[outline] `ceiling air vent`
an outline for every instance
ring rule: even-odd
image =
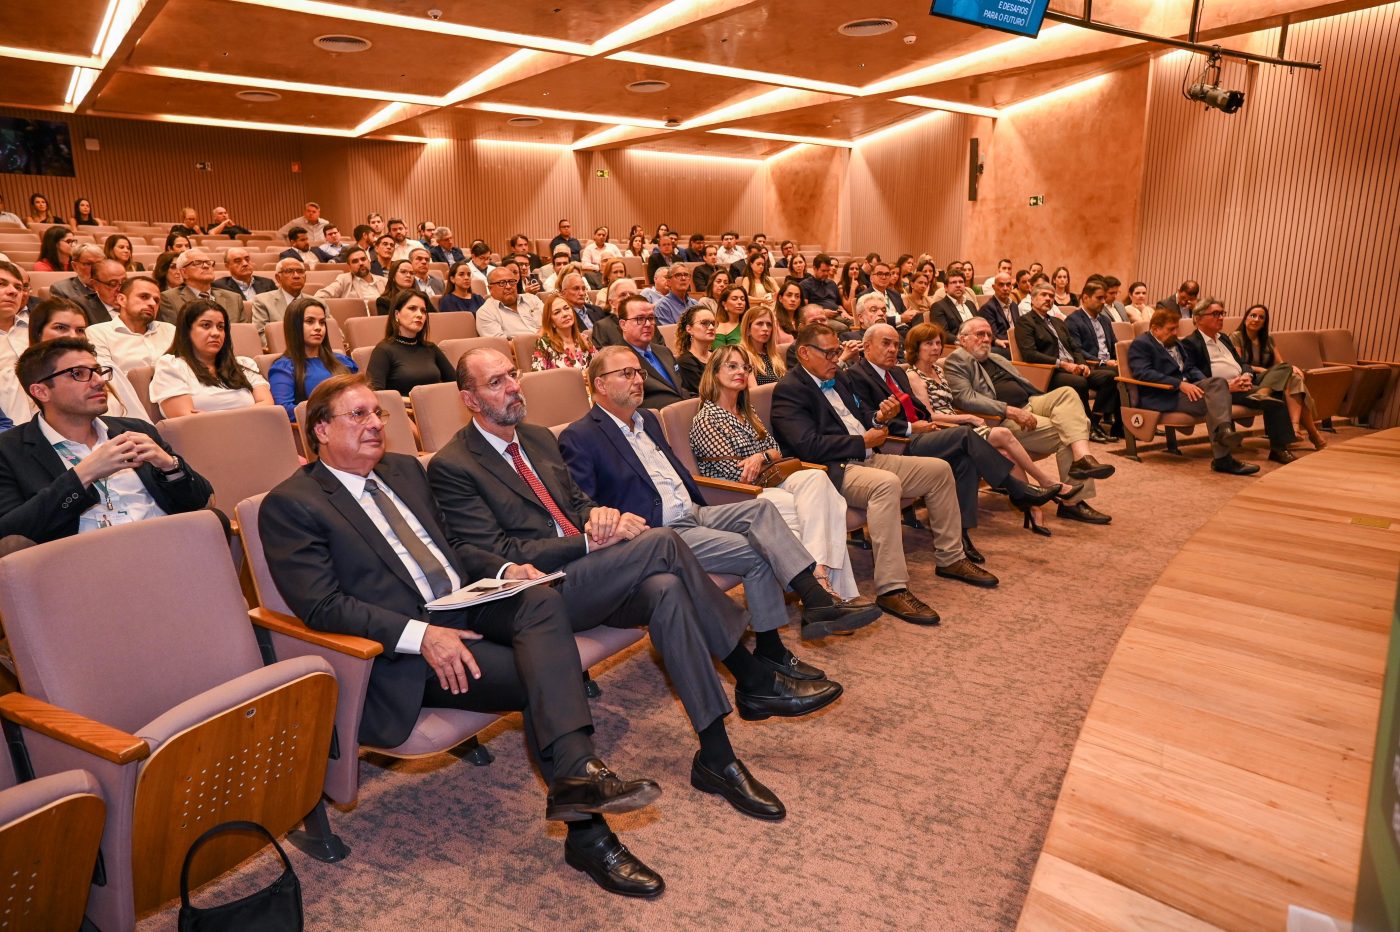
[[[368,40],[361,37],[346,35],[324,35],[314,39],[312,44],[323,50],[335,53],[356,53],[366,51],[372,47],[372,43]]]
[[[667,90],[671,86],[668,82],[658,79],[644,79],[627,84],[626,89],[635,93],[655,93]]]
[[[508,125],[516,127],[531,127],[539,125],[543,122],[540,118],[529,116],[518,116],[510,118],[506,121]]]
[[[841,25],[837,30],[839,34],[850,37],[868,37],[882,35],[895,29],[898,25],[896,21],[884,18],[872,18],[853,21]]]
[[[282,99],[282,95],[273,91],[263,90],[244,90],[236,92],[235,96],[239,99],[248,102],[260,103],[271,102]]]

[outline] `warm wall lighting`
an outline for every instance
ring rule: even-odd
[[[945,115],[944,111],[932,111],[865,135],[858,138],[855,142],[855,148],[862,148],[867,144],[883,140],[923,126]]]
[[[752,166],[763,165],[765,160],[760,158],[692,153],[673,152],[660,150],[633,148],[622,150],[627,156],[639,155],[680,160],[701,161],[707,162],[724,161],[740,163]]]
[[[762,115],[781,110],[791,109],[802,101],[811,99],[810,92],[788,88],[776,88],[769,91],[705,113],[684,122],[681,128],[690,129],[726,122],[757,114]]]
[[[1002,107],[1001,111],[1002,115],[1008,115],[1050,102],[1060,101],[1097,88],[1103,84],[1108,78],[1110,74],[1102,73],[1031,98]]]
[[[671,57],[625,51],[608,55],[608,59],[709,75],[715,75],[762,83],[850,96],[861,96],[862,90],[857,87],[807,79],[794,76],[748,69],[736,68],[711,63],[695,62]]]
[[[136,17],[144,5],[144,0],[110,0],[93,46],[93,54],[105,60],[112,55],[125,37]]]
[[[282,124],[215,118],[203,116],[172,114],[153,114],[141,118],[159,122],[228,128],[349,138],[355,135],[354,131],[321,126]],[[130,117],[130,114],[122,114],[93,111],[93,116]]]
[[[467,104],[468,108],[490,112],[535,116],[546,118],[656,129],[666,129],[666,123],[661,120],[599,114],[485,102],[473,102]]]
[[[787,156],[807,149],[809,144],[801,143],[797,143],[767,157],[766,162],[771,163],[781,159]]]
[[[633,127],[621,126],[611,126],[584,137],[571,144],[570,148],[575,151],[624,140],[632,136]]]
[[[516,69],[535,57],[542,54],[534,50],[522,49],[514,52],[499,62],[487,68],[446,94],[440,102],[445,106],[462,102],[490,88],[492,82]]]
[[[931,109],[994,118],[999,116],[1001,112],[996,109],[958,102],[917,96],[894,97],[895,102]]]
[[[396,102],[388,104],[366,119],[353,130],[352,134],[358,136],[366,134],[391,122],[407,105],[403,103]]]
[[[65,97],[65,103],[71,106],[75,106],[85,98],[99,75],[100,70],[85,68],[74,68]]]
[[[550,150],[559,153],[569,151],[569,146],[563,144],[524,140],[505,140],[482,138],[473,138],[472,143],[490,146],[519,147]]]
[[[815,145],[842,148],[851,148],[854,144],[849,141],[752,130],[736,128],[707,129],[708,133],[730,136]]]

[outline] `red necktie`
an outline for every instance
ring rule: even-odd
[[[911,424],[915,423],[918,419],[911,396],[900,389],[889,371],[886,371],[885,376],[886,385],[900,402],[903,409],[907,422]]]
[[[515,469],[537,498],[545,507],[562,532],[563,537],[578,536],[580,532],[559,507],[542,482],[521,456],[518,442],[511,442],[506,448],[506,452],[511,456]]]

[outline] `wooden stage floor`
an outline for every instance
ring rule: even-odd
[[[1199,530],[1170,562],[1127,626],[1093,701],[1072,758],[1019,923],[1023,930],[1172,929],[1284,929],[1290,903],[1350,920],[1360,853],[1363,818],[1400,557],[1400,427],[1359,438],[1306,457],[1249,485]],[[1162,502],[1162,521],[1189,502]]]

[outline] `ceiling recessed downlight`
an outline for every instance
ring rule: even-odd
[[[373,46],[369,40],[357,36],[337,34],[319,36],[312,41],[315,46],[326,51],[336,53],[355,53],[367,51]]]
[[[842,35],[850,37],[868,37],[881,35],[894,30],[898,25],[895,20],[884,18],[870,18],[851,21],[838,27],[837,32]]]
[[[540,118],[529,116],[518,116],[510,118],[506,121],[508,125],[519,127],[531,127],[539,125],[543,122]]]
[[[657,93],[669,89],[671,85],[666,81],[658,79],[644,79],[632,82],[626,85],[626,89],[635,93]]]
[[[240,90],[234,95],[239,99],[250,102],[260,103],[276,101],[282,99],[282,95],[274,91],[262,90]]]

